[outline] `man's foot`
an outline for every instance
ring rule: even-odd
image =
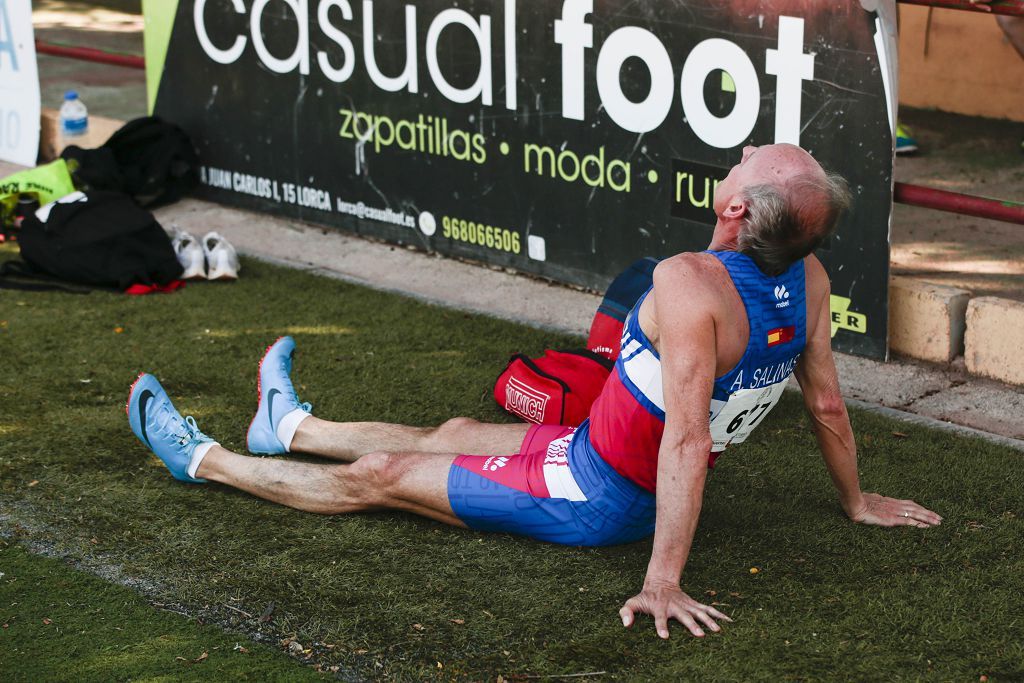
[[[212,446],[218,444],[199,430],[193,417],[182,417],[175,408],[158,380],[153,375],[142,373],[131,387],[126,407],[130,425],[134,434],[161,459],[176,479],[193,483],[206,483],[194,476],[202,459]]]
[[[895,153],[898,155],[911,154],[918,151],[918,143],[911,135],[909,130],[901,125],[897,124],[896,133],[896,140]]]
[[[248,431],[247,446],[251,453],[261,455],[273,455],[287,452],[299,423],[311,413],[312,405],[300,402],[290,379],[295,342],[291,336],[284,336],[268,348],[260,364],[258,382],[258,409]]]

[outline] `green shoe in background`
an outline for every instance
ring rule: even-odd
[[[911,135],[907,128],[897,123],[896,134],[896,140],[895,153],[898,155],[912,154],[918,151],[918,146],[917,142]]]

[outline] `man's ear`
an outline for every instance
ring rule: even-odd
[[[745,202],[741,196],[735,194],[729,201],[722,215],[725,218],[736,220],[741,219],[748,214],[747,207]]]

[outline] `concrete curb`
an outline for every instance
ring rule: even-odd
[[[946,365],[963,353],[968,373],[1024,387],[1024,303],[997,297],[974,297],[968,290],[931,283],[921,279],[897,276],[890,279],[889,306],[890,351],[907,357]]]
[[[967,328],[965,352],[965,361],[968,372],[1019,385],[1024,385],[1024,303],[995,297],[979,297],[970,300],[966,313],[966,324]]]
[[[962,353],[964,343],[965,315],[971,294],[966,290],[931,283],[913,278],[899,276],[890,278],[889,301],[889,342],[891,351],[922,360],[947,364]]]
[[[470,304],[457,304],[447,298],[411,291],[393,286],[383,285],[376,281],[352,275],[327,267],[312,265],[304,265],[291,260],[275,257],[265,254],[239,249],[239,253],[260,261],[284,267],[302,270],[310,273],[366,287],[375,290],[407,297],[424,303],[457,311],[482,315],[556,333],[574,335],[586,335],[586,330],[582,331],[575,326],[522,318],[518,316]],[[593,297],[595,311],[600,299],[596,295],[580,292],[582,296]],[[472,267],[485,267],[473,265]]]
[[[1024,440],[992,433],[923,415],[912,413],[851,398],[846,398],[845,402],[850,406],[912,424],[966,436],[979,438],[995,444],[1015,449],[1024,452]]]

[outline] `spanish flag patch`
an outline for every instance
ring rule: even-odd
[[[767,334],[767,346],[771,347],[792,341],[795,335],[795,326],[789,326],[777,328],[769,330]]]

